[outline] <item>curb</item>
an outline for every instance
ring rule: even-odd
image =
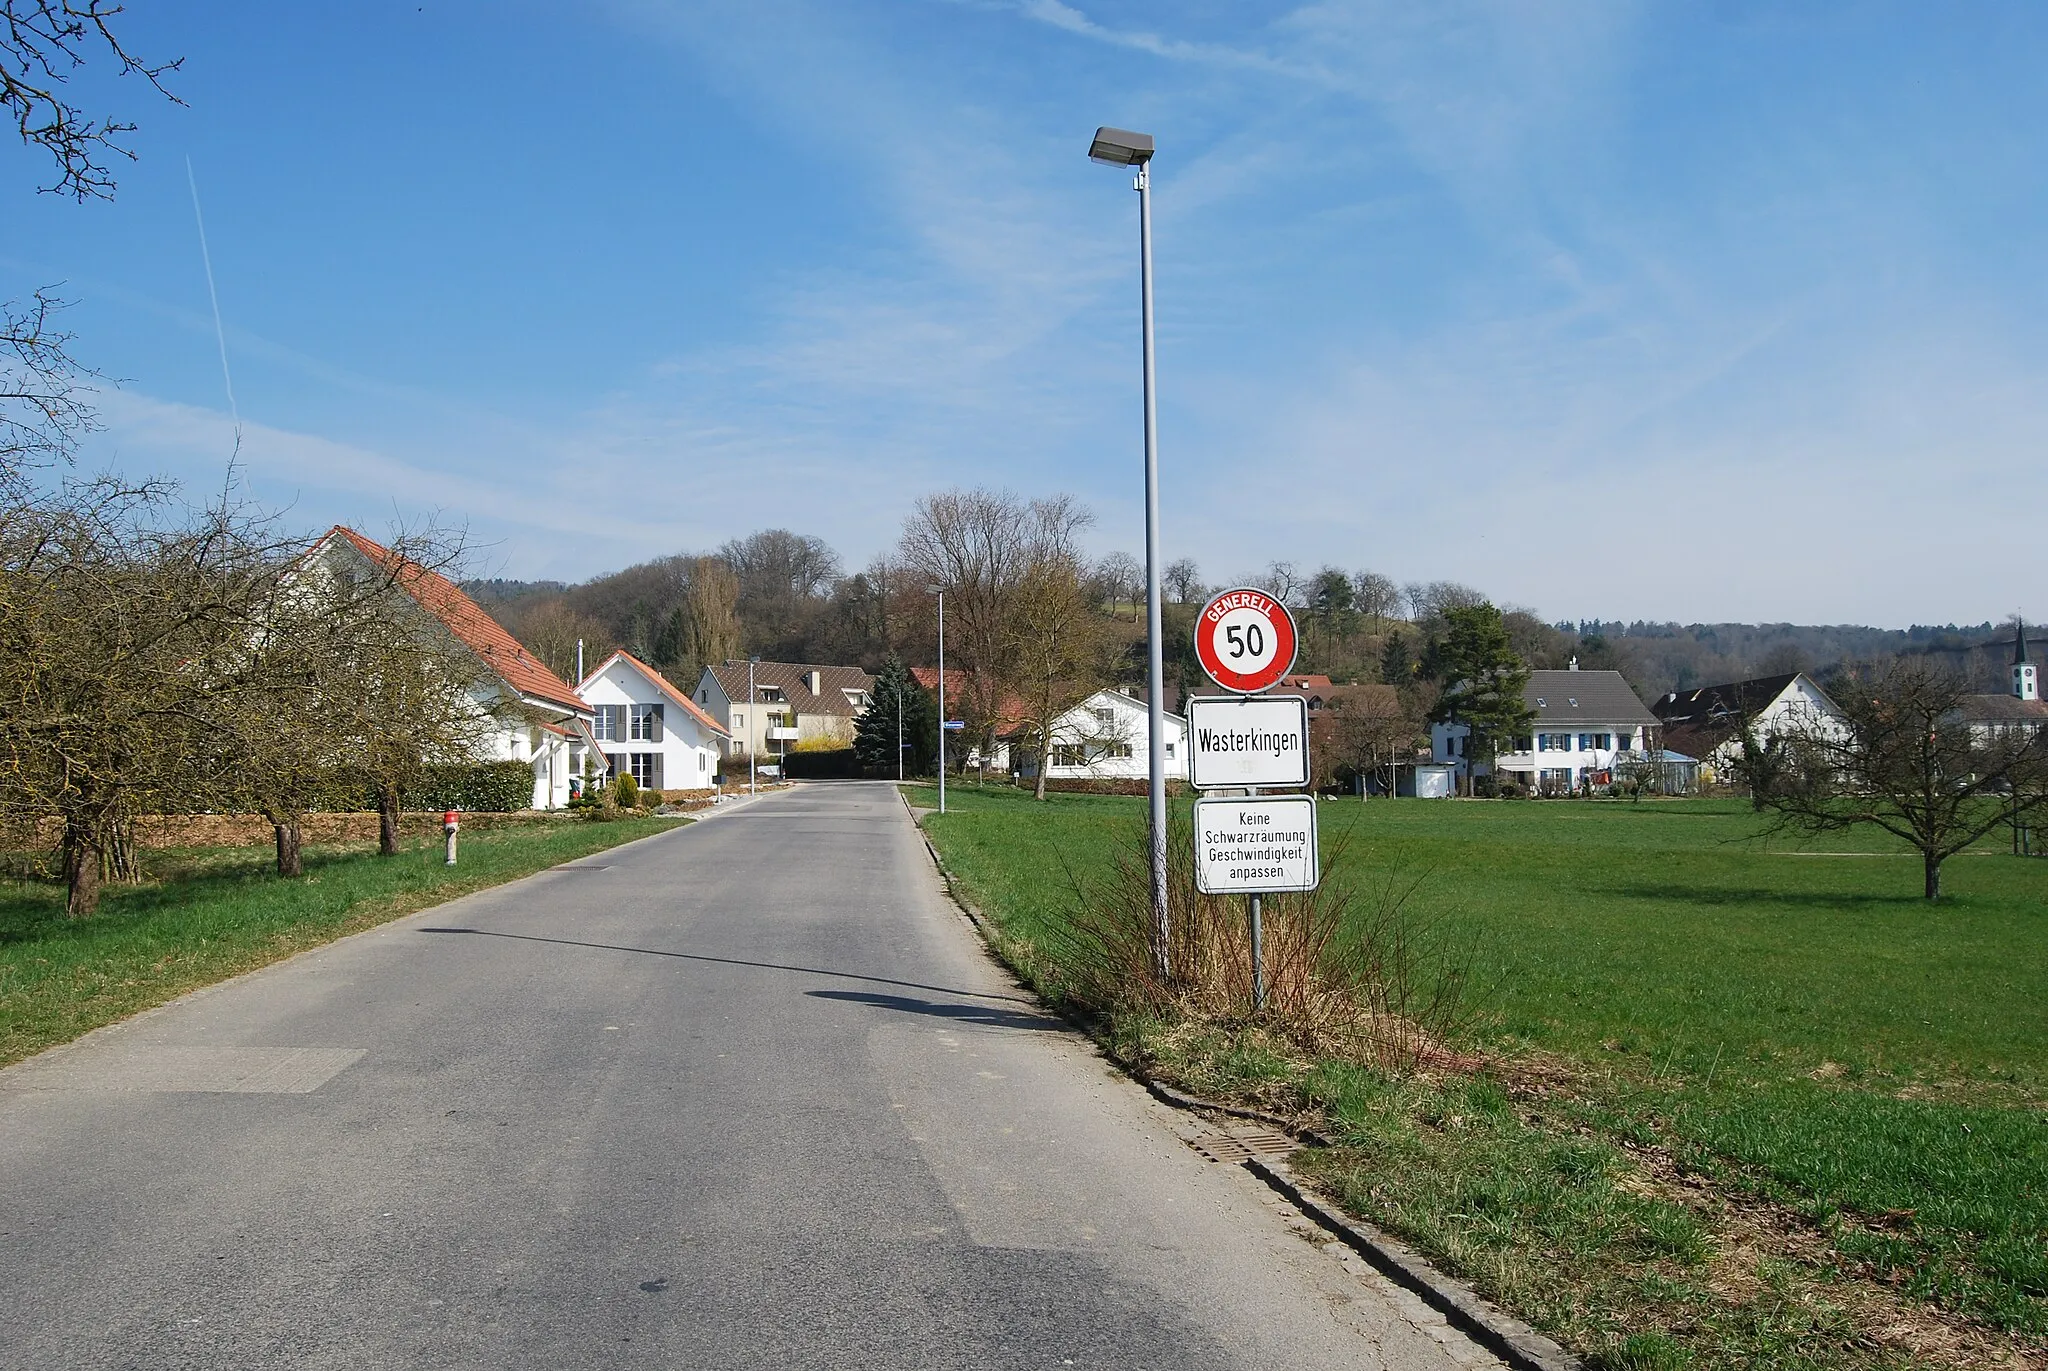
[[[1436,1269],[1417,1252],[1379,1229],[1349,1217],[1304,1188],[1286,1164],[1254,1155],[1242,1164],[1327,1231],[1353,1249],[1390,1280],[1419,1296],[1461,1332],[1520,1371],[1580,1371],[1581,1363],[1556,1342],[1482,1297],[1469,1285]]]
[[[1562,1346],[1477,1293],[1470,1285],[1439,1270],[1413,1249],[1370,1224],[1353,1219],[1305,1188],[1286,1164],[1255,1155],[1241,1164],[1321,1227],[1353,1249],[1384,1276],[1421,1298],[1459,1331],[1518,1371],[1582,1371],[1582,1363]],[[1209,1112],[1250,1119],[1273,1126],[1313,1147],[1329,1147],[1329,1140],[1282,1117],[1257,1109],[1206,1100],[1155,1080],[1104,1054],[1106,1059],[1164,1105],[1193,1112]],[[996,927],[964,894],[919,821],[906,796],[898,795],[952,902],[977,930],[1001,962],[1010,965],[996,950]],[[1093,1026],[1056,1007],[1048,1006],[1072,1027],[1100,1045]]]

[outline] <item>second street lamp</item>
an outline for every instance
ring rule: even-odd
[[[1153,283],[1149,167],[1156,147],[1152,135],[1103,126],[1097,130],[1088,153],[1098,163],[1135,167],[1134,187],[1139,197],[1146,563],[1148,776],[1151,895],[1154,924],[1156,970],[1163,981],[1171,976],[1167,887],[1167,814],[1164,771],[1163,644],[1155,392]]]

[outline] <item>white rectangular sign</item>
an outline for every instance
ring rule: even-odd
[[[1194,804],[1197,890],[1206,894],[1264,893],[1313,890],[1319,882],[1316,801],[1312,796],[1294,795],[1237,799],[1204,797]]]
[[[1235,699],[1195,698],[1188,702],[1190,745],[1190,782],[1195,788],[1258,787],[1290,788],[1304,786],[1309,782],[1308,719],[1306,701],[1302,696],[1271,696]]]

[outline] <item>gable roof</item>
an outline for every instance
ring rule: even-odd
[[[671,701],[682,708],[705,729],[721,737],[731,737],[730,733],[658,671],[625,650],[616,650],[587,675],[577,687],[578,695],[615,662],[622,661],[632,667]]]
[[[1659,721],[1644,705],[1617,670],[1532,670],[1524,696],[1525,705],[1535,713],[1535,725],[1556,724],[1607,724],[1656,725]]]
[[[338,541],[392,576],[397,585],[424,610],[439,621],[518,696],[537,700],[573,713],[589,710],[572,687],[537,659],[466,594],[445,577],[342,525],[335,525],[309,549],[309,558]]]
[[[995,705],[996,718],[993,722],[997,728],[1009,727],[1021,721],[1031,713],[1030,707],[1013,692],[1004,692]],[[945,675],[949,699],[956,702],[962,697],[962,691],[984,693],[977,673],[959,668],[950,668]],[[938,684],[937,667],[913,666],[906,668],[914,680],[925,690],[935,692]]]
[[[850,690],[872,695],[875,677],[857,667],[761,661],[753,664],[756,687],[778,687],[797,714],[830,715],[851,719],[861,711],[844,694]],[[747,701],[748,661],[729,659],[722,664],[707,667],[729,699],[738,702]],[[811,692],[806,677],[813,671],[821,677],[819,692]]]
[[[1671,692],[1659,698],[1652,709],[1659,719],[1670,725],[1698,725],[1714,720],[1758,713],[1784,693],[1800,676],[1795,672]]]
[[[2010,694],[1973,694],[1964,696],[1958,701],[1959,712],[1963,722],[1971,724],[2020,723],[2027,722],[2048,723],[2048,700],[2025,700]]]

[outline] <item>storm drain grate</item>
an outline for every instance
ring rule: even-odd
[[[1233,1133],[1207,1135],[1190,1140],[1190,1146],[1212,1162],[1241,1164],[1254,1156],[1285,1156],[1295,1151],[1299,1145],[1295,1140],[1274,1130],[1243,1130]]]
[[[606,871],[613,868],[608,864],[576,864],[559,866],[554,870],[562,872],[589,872]]]

